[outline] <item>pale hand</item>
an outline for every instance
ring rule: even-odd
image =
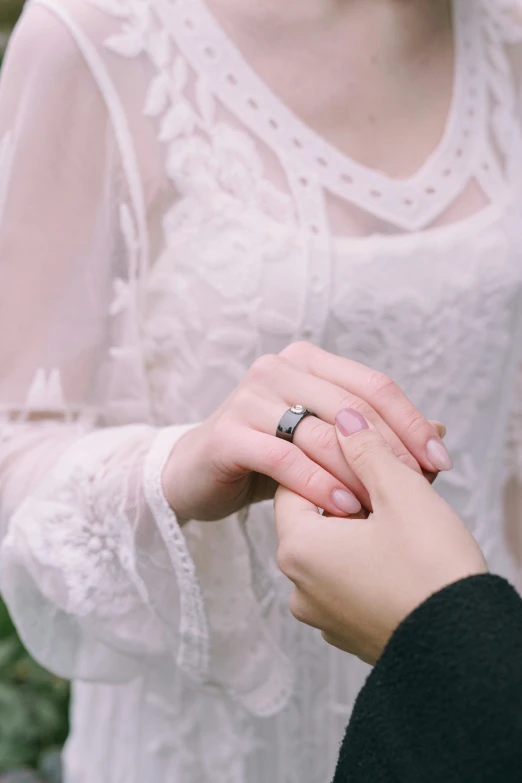
[[[275,506],[279,543],[279,566],[295,585],[291,601],[291,611],[297,619],[320,629],[328,642],[372,664],[376,662],[394,631],[407,616],[430,596],[444,587],[470,575],[486,572],[487,566],[479,547],[460,519],[422,476],[411,470],[398,460],[380,433],[367,427],[366,422],[357,413],[342,411],[339,417],[339,442],[347,463],[369,492],[374,512],[368,519],[342,519],[320,515],[316,505],[282,487],[276,495]]]
[[[401,459],[420,475],[421,470],[433,473],[451,468],[451,462],[434,423],[428,422],[389,378],[358,363],[335,356],[307,343],[294,343],[277,356],[265,356],[254,364],[243,381],[218,410],[199,426],[189,431],[174,448],[163,472],[163,488],[170,505],[181,519],[214,520],[222,519],[249,503],[273,497],[278,484],[291,489],[329,512],[344,516],[358,512],[362,504],[369,509],[370,500],[365,488],[343,457],[334,426],[337,410],[347,406],[357,409],[382,435]],[[296,404],[302,404],[317,415],[305,418],[297,428],[293,444],[275,438],[277,425],[285,410]]]

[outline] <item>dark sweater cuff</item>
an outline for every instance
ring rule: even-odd
[[[463,580],[440,591],[415,610],[397,629],[358,698],[342,749],[336,783],[367,781],[414,783],[421,781],[452,783],[483,782],[505,783],[522,780],[522,600],[508,582],[496,576],[480,575]]]
[[[461,580],[444,588],[430,597],[407,617],[396,630],[385,649],[378,664],[379,668],[396,665],[397,657],[417,655],[422,652],[426,656],[424,660],[432,665],[433,651],[440,655],[443,647],[455,652],[455,644],[475,647],[478,632],[484,641],[503,644],[503,636],[508,628],[522,640],[522,602],[519,594],[507,580],[491,574],[481,574]]]

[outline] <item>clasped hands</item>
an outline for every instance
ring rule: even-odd
[[[165,496],[180,520],[214,521],[222,519],[250,503],[272,498],[279,484],[291,490],[332,514],[345,517],[358,513],[362,507],[371,508],[371,500],[365,487],[343,456],[335,431],[335,416],[343,408],[356,409],[384,438],[397,456],[415,472],[431,474],[451,468],[452,463],[435,424],[427,420],[388,376],[354,361],[333,355],[307,343],[294,343],[277,355],[263,356],[255,362],[236,388],[206,420],[186,433],[174,447],[164,469],[162,479]],[[298,404],[315,413],[298,424],[292,444],[275,437],[278,424],[285,411]]]
[[[453,467],[437,423],[428,421],[389,377],[359,363],[331,354],[308,343],[294,343],[277,355],[264,356],[255,362],[236,388],[206,420],[189,430],[173,447],[162,474],[163,493],[181,524],[190,519],[205,521],[220,520],[249,504],[275,497],[277,487],[276,512],[280,542],[279,565],[295,584],[291,609],[298,618],[321,629],[329,642],[374,663],[394,629],[411,609],[442,584],[486,567],[479,549],[463,525],[425,480]],[[284,411],[298,404],[316,413],[300,422],[292,443],[274,437]],[[369,519],[353,517],[366,517],[365,510],[374,510]]]
[[[487,572],[487,566],[479,547],[460,519],[423,476],[412,470],[397,458],[381,433],[372,429],[357,411],[347,409],[339,412],[336,427],[339,445],[348,465],[370,494],[373,513],[366,519],[345,519],[321,514],[314,504],[283,487],[276,493],[275,508],[279,543],[278,562],[281,569],[295,585],[289,608],[297,619],[321,630],[327,642],[371,664],[376,663],[393,633],[406,617],[432,595],[446,586],[469,576]]]

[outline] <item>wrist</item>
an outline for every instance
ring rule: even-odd
[[[168,504],[175,515],[181,526],[190,520],[192,516],[188,501],[190,495],[189,478],[193,471],[188,467],[191,462],[189,454],[190,448],[190,434],[197,425],[191,425],[175,441],[166,460],[161,473],[161,485],[164,496]]]

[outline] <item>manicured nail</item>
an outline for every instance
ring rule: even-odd
[[[443,443],[435,439],[430,439],[427,444],[426,451],[428,459],[436,471],[450,471],[453,467],[453,462],[446,448]]]
[[[332,492],[332,499],[337,508],[343,513],[351,515],[361,512],[362,505],[354,495],[346,490],[337,489]]]
[[[353,409],[347,408],[339,411],[336,417],[336,424],[342,435],[346,437],[353,435],[363,430],[369,429],[369,425],[362,415]]]

